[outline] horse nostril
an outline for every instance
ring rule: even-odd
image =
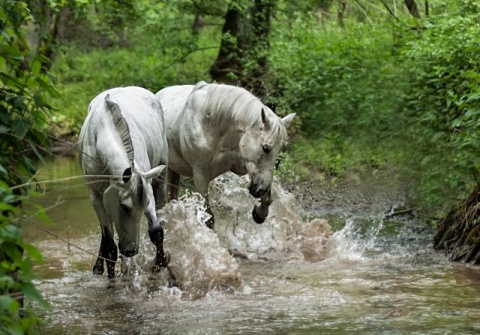
[[[259,187],[252,186],[249,190],[250,193],[253,197],[258,198],[262,197],[267,191],[266,189]]]

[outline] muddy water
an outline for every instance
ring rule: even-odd
[[[298,208],[294,196],[280,188],[273,191],[275,200],[269,219],[262,225],[256,225],[249,217],[253,200],[243,193],[245,180],[225,179],[214,184],[212,193],[217,221],[214,234],[201,224],[206,218],[199,200],[193,195],[171,204],[157,214],[166,220],[166,248],[173,254],[169,269],[156,273],[150,272],[151,250],[147,237],[140,255],[117,265],[118,278],[111,283],[104,277],[92,276],[91,271],[99,243],[99,227],[81,179],[47,186],[45,196],[37,200],[47,207],[60,199],[65,201],[50,212],[54,223],[46,228],[32,225],[25,228],[25,237],[42,251],[46,262],[36,268],[39,278],[37,285],[51,305],[51,310],[45,314],[44,334],[333,334],[480,334],[480,273],[478,269],[452,264],[431,250],[431,232],[410,218],[384,219],[385,208],[353,213],[347,208],[318,209],[306,213],[304,208]],[[76,162],[60,159],[44,168],[44,179],[56,179],[80,174]],[[331,233],[324,220],[311,221],[320,210],[322,214],[343,222],[343,229]],[[58,237],[73,243],[70,247]]]

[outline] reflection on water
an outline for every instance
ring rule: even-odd
[[[202,281],[202,271],[208,263],[211,268],[220,269],[228,264],[230,271],[237,271],[243,285],[226,289],[219,285],[200,295],[189,295],[189,287],[168,285],[168,272],[152,273],[145,268],[140,256],[136,261],[140,268],[128,276],[120,276],[112,284],[104,277],[94,277],[90,271],[96,257],[75,248],[68,249],[64,243],[31,227],[27,227],[26,234],[43,253],[46,263],[36,269],[43,278],[36,283],[53,308],[46,316],[45,334],[343,334],[480,334],[480,287],[479,270],[447,262],[444,257],[431,251],[429,231],[420,229],[413,221],[384,221],[379,213],[349,216],[342,230],[334,233],[327,241],[319,239],[324,245],[318,252],[330,251],[313,263],[301,252],[305,249],[292,234],[300,234],[303,223],[288,228],[281,223],[288,210],[259,226],[252,222],[250,227],[242,222],[242,216],[249,217],[251,208],[247,201],[241,200],[242,206],[228,205],[241,190],[235,189],[228,194],[228,201],[222,202],[225,212],[218,215],[217,219],[225,218],[225,224],[214,233],[202,227],[192,229],[198,220],[198,207],[182,210],[186,205],[179,202],[166,208],[164,215],[177,218],[175,225],[166,228],[171,250],[176,256],[177,276],[187,273],[192,282]],[[70,183],[49,186],[43,204],[49,204],[61,195],[65,202],[50,214],[56,223],[50,229],[74,243],[96,255],[99,241],[99,228],[81,179]],[[58,178],[79,173],[75,162],[58,160],[45,169],[47,178]],[[223,252],[216,239],[231,252],[237,250],[243,256],[235,258],[226,254],[207,257],[202,250]],[[258,241],[270,247],[265,250],[254,244]],[[144,258],[150,258],[147,238]],[[185,235],[182,221],[193,236]],[[249,236],[253,231],[260,237],[256,240]],[[277,194],[281,198],[287,195],[280,190]],[[242,207],[246,203],[248,212],[244,214]],[[190,247],[195,244],[195,253]],[[182,236],[178,241],[174,235]]]

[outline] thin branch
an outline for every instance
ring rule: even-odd
[[[362,11],[366,18],[368,20],[372,27],[374,26],[374,25],[367,12],[365,7],[357,0],[355,0],[355,2],[360,9]]]
[[[200,48],[190,51],[186,54],[170,63],[170,64],[161,68],[162,71],[167,69],[171,67],[181,61],[182,61],[188,57],[192,54],[196,52],[203,51],[211,49],[218,49],[218,46],[214,46],[216,47],[208,47]]]
[[[383,0],[379,0],[387,10],[394,19],[401,24],[406,27],[410,27],[408,25],[401,21],[389,7]]]

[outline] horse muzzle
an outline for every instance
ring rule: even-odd
[[[260,198],[267,193],[270,189],[270,187],[265,187],[258,184],[251,183],[249,187],[249,192],[252,196],[256,198]]]

